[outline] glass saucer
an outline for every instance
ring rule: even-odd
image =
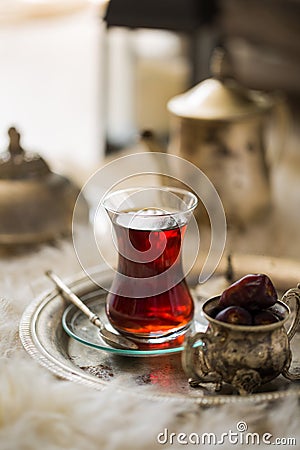
[[[109,346],[101,337],[98,328],[89,321],[89,320],[75,305],[71,304],[65,310],[62,317],[62,325],[67,334],[71,337],[85,345],[114,354],[133,357],[142,357],[157,356],[169,354],[178,353],[183,350],[183,346],[169,348],[144,350],[119,349]],[[92,311],[97,314],[110,330],[114,332],[107,319],[105,311],[105,305],[106,291],[100,289],[81,297],[81,298]],[[196,310],[195,317],[192,327],[194,331],[205,331],[206,327],[206,322],[202,315],[199,301],[194,297]]]

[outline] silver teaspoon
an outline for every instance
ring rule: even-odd
[[[91,323],[99,328],[99,332],[102,338],[111,346],[120,349],[126,349],[135,350],[139,347],[132,341],[118,334],[112,332],[107,329],[104,324],[99,317],[90,310],[82,301],[53,271],[49,270],[44,273],[54,282],[54,283],[59,290],[65,298],[71,302],[87,316]]]

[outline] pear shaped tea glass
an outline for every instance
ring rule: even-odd
[[[122,334],[126,335],[139,344],[140,348],[166,347],[180,344],[193,318],[194,310],[194,304],[185,279],[182,263],[182,245],[187,226],[197,204],[197,197],[190,192],[182,189],[163,187],[140,187],[119,190],[106,195],[102,203],[112,222],[118,254],[118,264],[114,279],[106,300],[106,312],[111,325]]]

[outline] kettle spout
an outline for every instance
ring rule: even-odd
[[[161,144],[156,137],[154,132],[151,130],[147,129],[142,131],[140,135],[140,139],[141,143],[145,145],[145,146],[149,152],[161,152],[165,153],[167,151],[166,150]]]

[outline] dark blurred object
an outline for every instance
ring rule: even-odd
[[[151,0],[110,0],[105,19],[108,28],[123,27],[130,29],[141,28],[163,29],[175,31],[185,38],[184,50],[190,69],[188,88],[209,77],[209,61],[214,47],[221,42],[227,51],[231,64],[232,76],[242,85],[247,88],[272,92],[280,90],[290,97],[296,95],[300,95],[300,0]],[[153,128],[152,124],[143,124],[147,127]],[[128,141],[123,143],[128,146]]]
[[[171,93],[170,97],[193,85],[208,76],[208,55],[216,43],[212,38],[210,27],[217,12],[217,0],[110,0],[104,20],[107,25],[109,36],[109,30],[117,27],[129,30],[124,37],[122,56],[123,66],[131,67],[130,81],[125,74],[122,84],[127,93],[131,91],[131,99],[126,121],[125,117],[123,123],[129,122],[127,129],[127,136],[120,139],[117,135],[116,126],[109,118],[106,152],[110,153],[117,149],[132,145],[140,128],[148,127],[153,128],[153,124],[147,114],[140,114],[138,107],[136,110],[137,98],[142,111],[147,111],[151,106],[151,99],[143,94],[152,88],[154,91],[164,84],[163,65],[158,57],[156,61],[157,67],[161,67],[160,76],[159,70],[155,71],[155,62],[153,57],[151,72],[143,74],[143,79],[136,80],[139,63],[143,64],[142,54],[136,55],[134,48],[134,38],[128,39],[128,45],[124,44],[131,30],[145,29],[170,31],[177,34],[180,38],[183,51],[181,56],[187,63],[188,69],[187,82],[177,91]],[[162,111],[167,100],[156,91],[156,105],[153,109]],[[111,92],[116,90],[112,80],[116,77],[114,69],[114,74],[107,77],[107,83],[111,85],[107,88],[108,95],[107,101],[110,105]],[[107,53],[108,61],[107,65],[109,68],[109,60],[115,57],[111,54],[113,50],[109,49]],[[167,127],[163,135],[159,137],[163,140],[168,137]],[[157,77],[154,88],[148,80]],[[127,119],[132,113],[136,115],[131,122]],[[164,92],[168,92],[172,83],[164,87]],[[140,124],[141,117],[145,118],[147,122]],[[167,122],[167,113],[165,108],[165,122]],[[168,70],[172,70],[172,63]],[[142,92],[137,92],[140,87]],[[128,128],[132,125],[132,131]],[[157,40],[153,45],[157,45]]]
[[[143,0],[110,0],[105,18],[108,27],[113,26],[118,26],[132,28],[143,28],[166,29],[176,31],[192,31],[198,29],[200,25],[206,24],[210,22],[214,16],[216,11],[216,2],[212,0]]]
[[[289,93],[300,93],[300,0],[220,0],[220,21],[224,42],[232,60],[234,76],[243,84],[251,88],[269,90],[279,89]]]
[[[0,245],[12,247],[25,244],[33,244],[51,240],[71,233],[72,216],[75,203],[79,190],[66,178],[52,172],[47,164],[38,154],[25,152],[20,144],[20,135],[15,128],[10,128],[8,132],[10,140],[8,150],[0,155]]]
[[[111,0],[105,18],[108,27],[117,26],[132,28],[140,27],[145,28],[158,28],[191,33],[196,32],[200,28],[218,22],[219,31],[232,59],[235,78],[250,88],[271,90],[276,89],[281,89],[287,92],[300,92],[300,0],[175,0]],[[201,80],[197,71],[197,60],[200,56],[196,37],[191,35],[191,61],[193,69],[192,85]]]
[[[206,27],[212,23],[218,13],[217,0],[131,0],[110,0],[104,20],[107,24],[107,27],[116,27],[162,29],[172,31],[185,33],[189,42],[189,56],[191,67],[191,77],[190,84],[191,86],[201,80],[201,64],[199,68],[199,64],[201,49],[198,33],[201,27]]]

